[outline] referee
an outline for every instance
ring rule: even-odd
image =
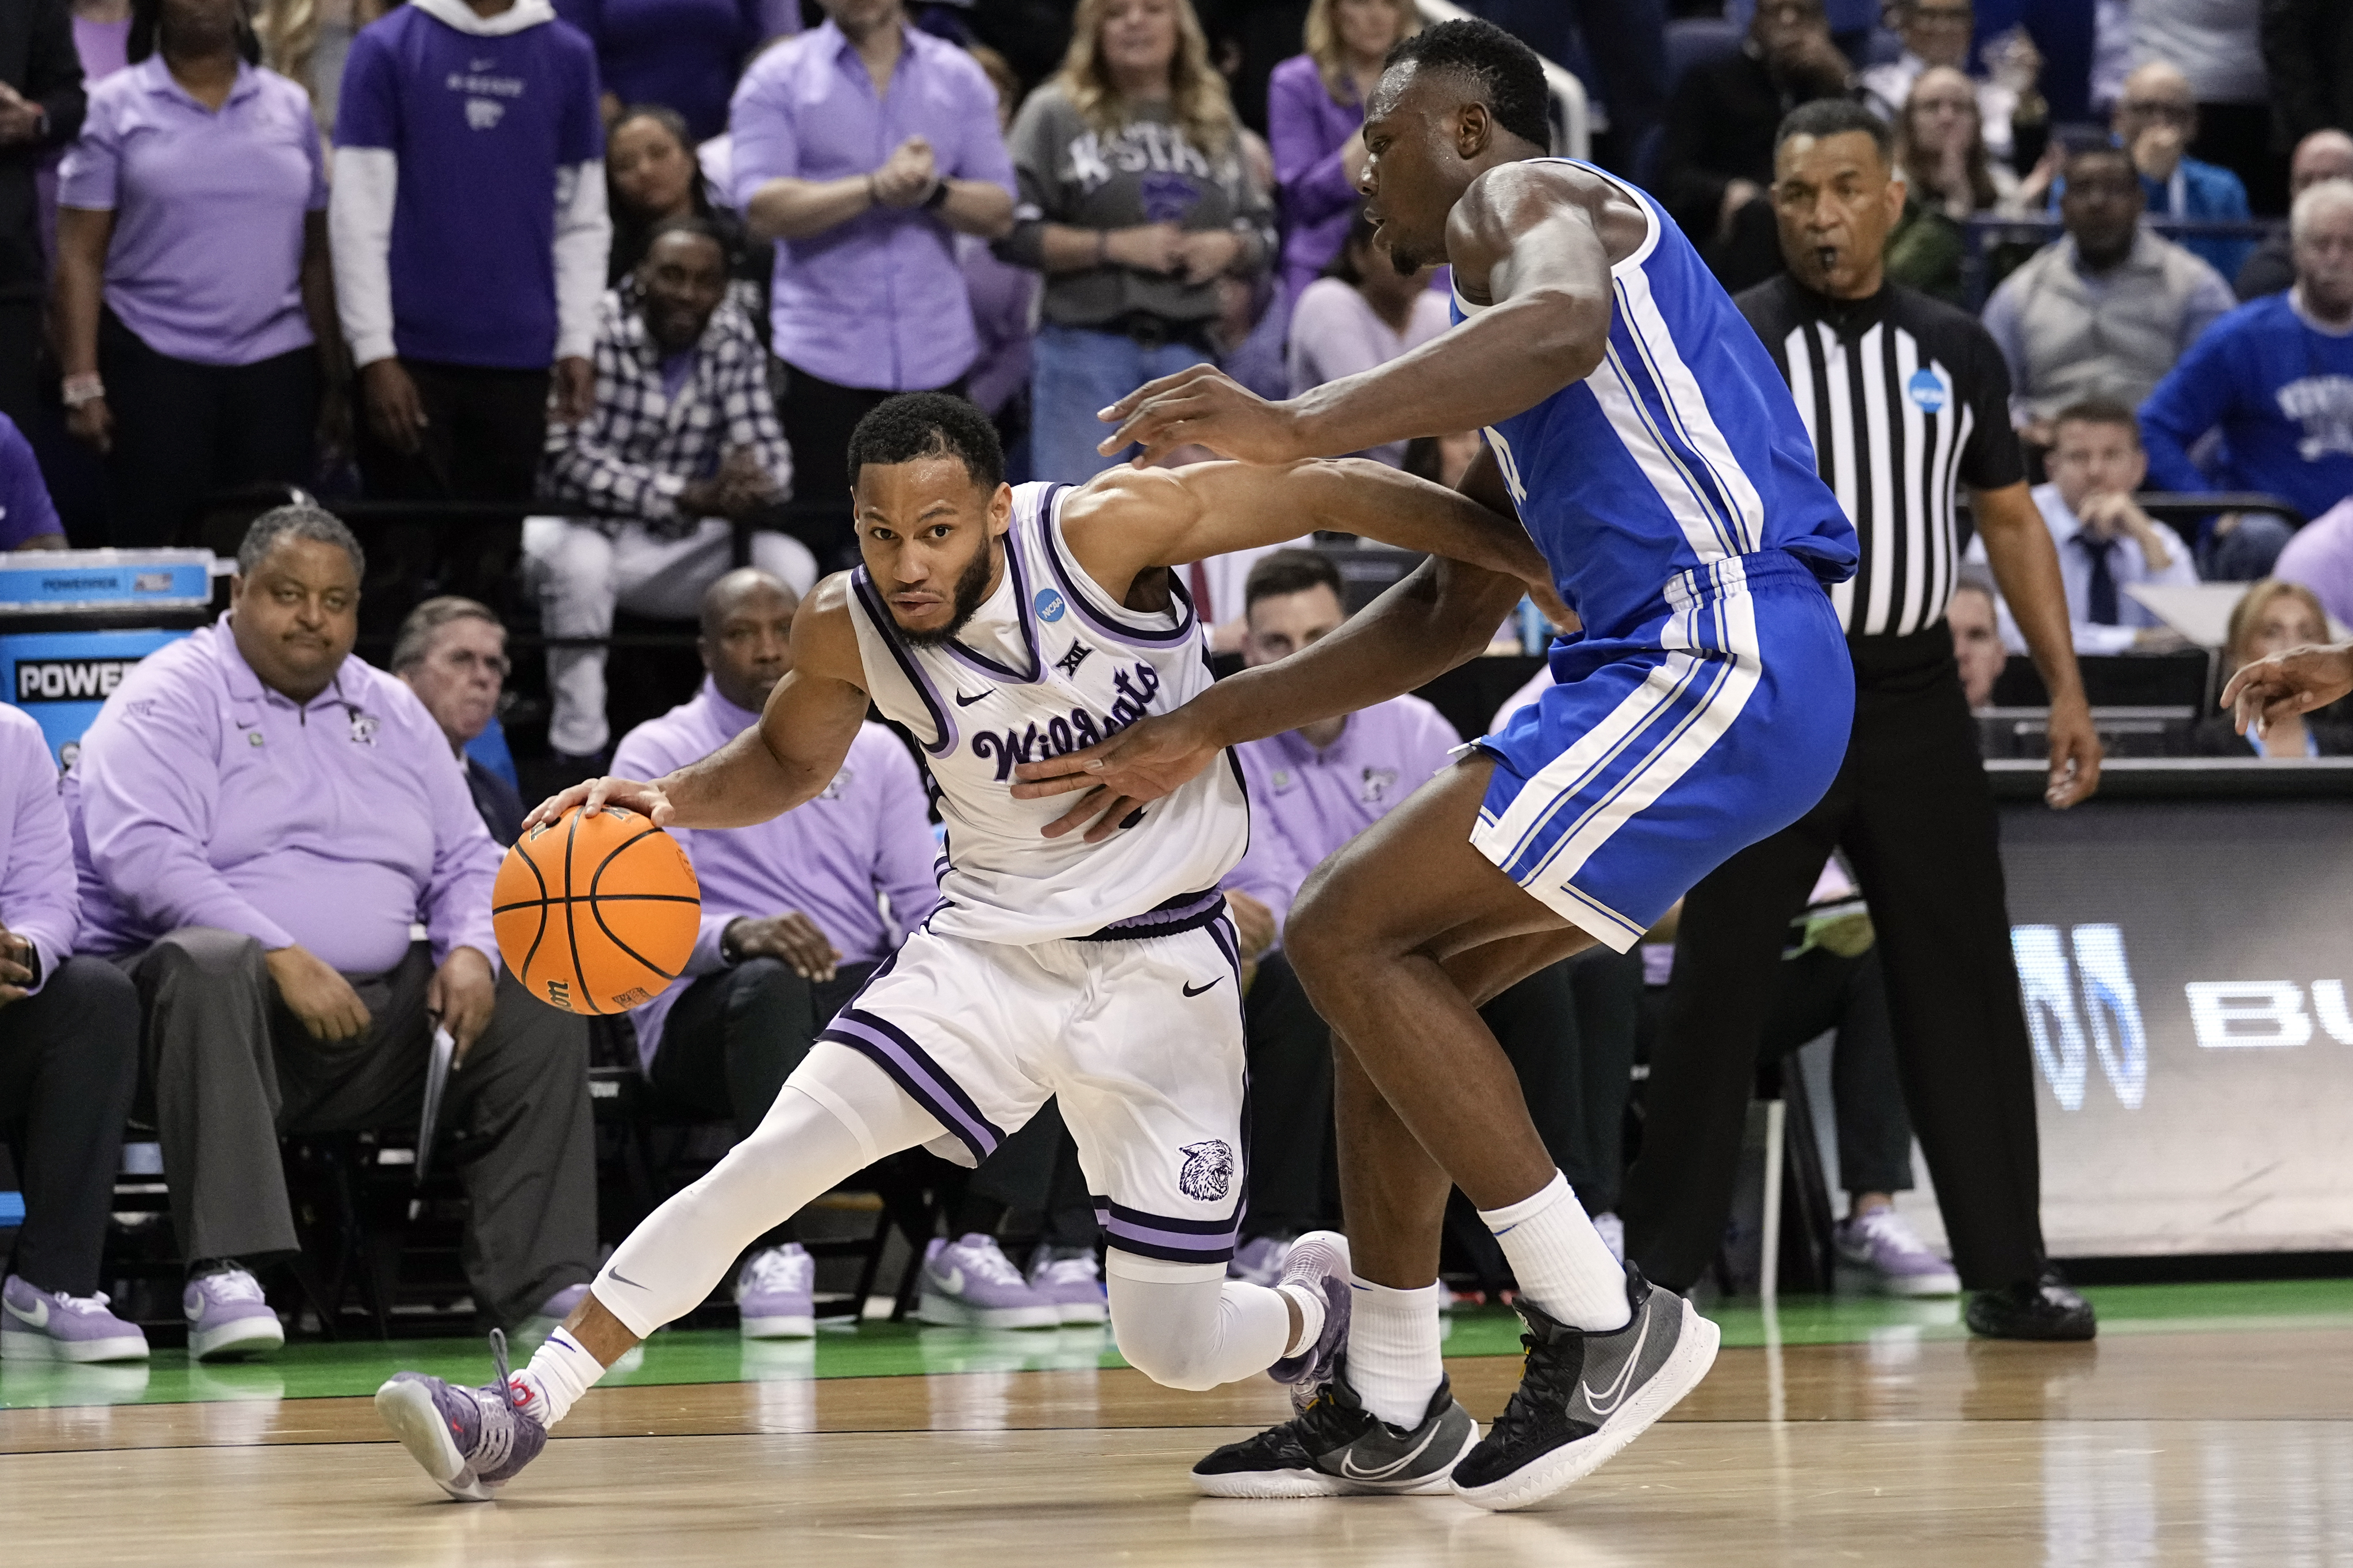
[[[1862,885],[1879,939],[1903,1085],[1945,1218],[1974,1331],[1997,1338],[2084,1339],[2095,1331],[2092,1309],[2052,1273],[2042,1247],[2031,1047],[2013,967],[1993,804],[1944,618],[1957,571],[1955,489],[1965,484],[1995,574],[2051,692],[2049,805],[2064,808],[2096,788],[2101,753],[2075,666],[2055,548],[2030,495],[2008,408],[2010,377],[1995,344],[1972,317],[1883,279],[1883,242],[1905,204],[1887,126],[1859,103],[1826,100],[1799,108],[1779,127],[1772,195],[1788,272],[1736,300],[1782,369],[1814,442],[1820,468],[1855,525],[1862,552],[1858,575],[1834,591],[1854,664],[1858,704],[1844,764],[1823,800],[1799,822],[1729,859],[1687,895],[1651,1079],[1642,1152],[1628,1176],[1623,1208],[1630,1253],[1649,1277],[1676,1290],[1690,1287],[1715,1256],[1729,1207],[1741,1122],[1789,927],[1833,847],[1843,849]]]

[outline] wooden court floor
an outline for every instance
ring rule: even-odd
[[[1546,1512],[1490,1517],[1446,1498],[1245,1502],[1196,1497],[1185,1471],[1199,1452],[1283,1413],[1281,1391],[1261,1383],[1199,1395],[1168,1393],[1120,1367],[732,1382],[599,1389],[581,1404],[543,1458],[494,1505],[447,1503],[385,1438],[360,1396],[0,1409],[0,1558],[23,1564],[322,1563],[456,1565],[734,1563],[845,1565],[1319,1564],[2174,1563],[2353,1563],[2353,1326],[2245,1326],[2132,1324],[2091,1346],[2036,1347],[1884,1331],[1860,1342],[1726,1349],[1708,1382],[1669,1420]],[[1499,1407],[1518,1373],[1515,1359],[1490,1356],[1450,1362],[1459,1394],[1482,1419]]]

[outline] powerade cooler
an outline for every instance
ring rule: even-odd
[[[125,673],[142,658],[208,622],[212,616],[213,555],[203,549],[108,550],[0,553],[0,693],[37,720],[60,770],[71,765],[81,736]]]

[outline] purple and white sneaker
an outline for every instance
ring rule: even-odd
[[[797,1243],[760,1249],[745,1260],[733,1287],[742,1335],[747,1339],[807,1339],[814,1336],[814,1292],[815,1261]]]
[[[522,1407],[529,1385],[518,1389],[510,1377],[504,1335],[494,1329],[490,1338],[497,1381],[480,1388],[458,1388],[435,1376],[400,1371],[378,1389],[374,1400],[378,1414],[427,1475],[454,1499],[470,1501],[492,1500],[500,1489],[543,1449],[547,1439],[544,1427]]]
[[[1841,1260],[1853,1268],[1870,1272],[1880,1293],[1903,1298],[1950,1297],[1958,1293],[1961,1283],[1950,1264],[1929,1249],[1906,1220],[1891,1207],[1881,1207],[1844,1220],[1833,1227],[1834,1245]]]
[[[1102,1324],[1108,1319],[1106,1293],[1098,1261],[1091,1248],[1053,1247],[1040,1246],[1032,1260],[1028,1281],[1034,1293],[1057,1307],[1060,1323],[1066,1325]]]
[[[932,1324],[997,1329],[1053,1328],[1062,1321],[1060,1306],[1037,1293],[989,1236],[972,1232],[953,1242],[935,1237],[927,1247],[923,1263],[916,1320]]]
[[[101,1292],[85,1298],[43,1290],[11,1274],[0,1287],[0,1358],[78,1363],[143,1360],[151,1353],[142,1331],[107,1310],[109,1298]]]
[[[1250,1238],[1239,1247],[1229,1265],[1227,1278],[1271,1289],[1281,1281],[1293,1241],[1288,1237],[1257,1237]]]
[[[1314,1342],[1296,1354],[1277,1360],[1267,1371],[1275,1382],[1293,1385],[1294,1406],[1332,1379],[1346,1345],[1352,1304],[1352,1275],[1348,1241],[1339,1233],[1317,1230],[1302,1235],[1292,1243],[1281,1282],[1323,1293],[1326,1303],[1326,1319]]]
[[[253,1354],[276,1350],[284,1344],[284,1329],[253,1275],[243,1268],[230,1267],[204,1273],[185,1284],[182,1303],[188,1331],[188,1355],[195,1361]]]

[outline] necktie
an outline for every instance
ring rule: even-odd
[[[2110,565],[2113,552],[2122,542],[2118,539],[2098,537],[2087,531],[2078,531],[2074,542],[2084,548],[2090,559],[2091,573],[2087,596],[2088,619],[2094,625],[2115,626],[2121,624],[2117,585]]]
[[[1217,625],[1212,611],[1208,583],[1204,563],[1197,561],[1187,566],[1187,587],[1194,603],[1195,614],[1200,624],[1206,626]],[[2113,603],[2113,589],[2110,597]]]

